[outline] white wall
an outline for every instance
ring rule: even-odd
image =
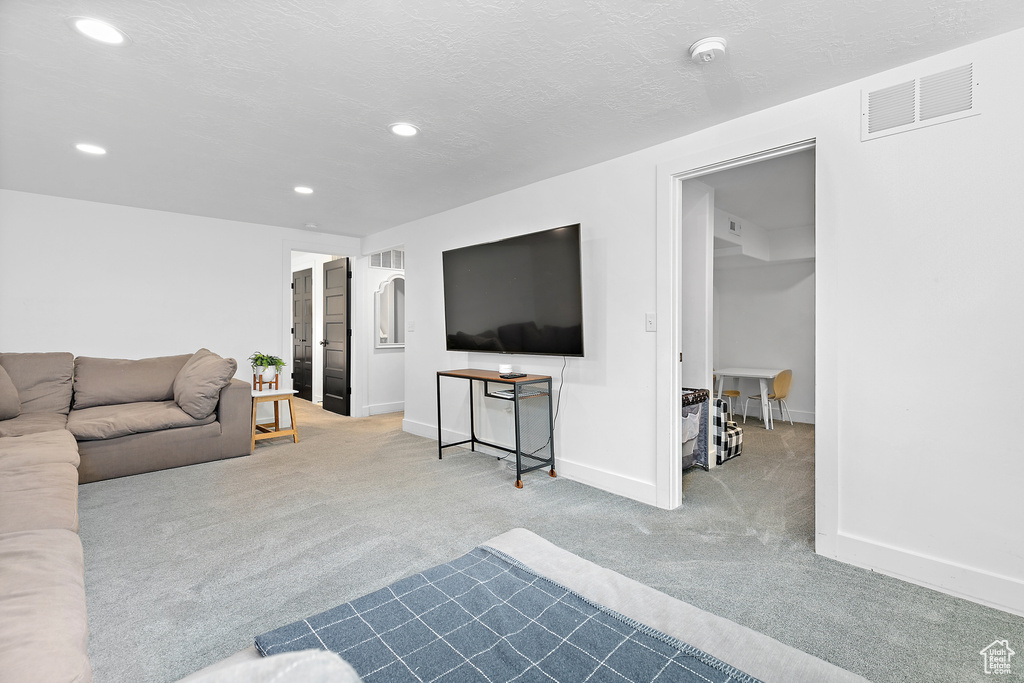
[[[367,415],[402,411],[404,407],[405,377],[405,348],[377,348],[375,336],[377,330],[375,300],[382,284],[395,275],[404,275],[404,271],[369,267],[369,258],[363,257],[356,262],[357,282],[362,283],[362,291],[368,303],[360,327],[365,333],[361,332],[367,355],[367,400],[364,409]]]
[[[289,358],[291,281],[286,242],[300,240],[329,252],[357,254],[358,240],[283,228],[0,190],[0,348],[7,352],[68,351],[78,355],[136,358],[185,353],[204,347],[239,361],[238,378],[251,382],[252,375],[247,359],[256,349]]]
[[[644,333],[643,316],[657,306],[657,178],[661,168],[692,169],[800,140],[816,138],[816,354],[816,532],[821,553],[1024,614],[1024,527],[1016,523],[1024,474],[1023,447],[951,425],[951,412],[959,415],[956,424],[980,423],[980,403],[962,397],[985,396],[989,405],[1012,405],[1023,367],[1011,344],[1021,331],[1016,315],[1024,288],[1024,232],[1006,228],[1024,209],[1024,195],[1015,188],[1024,174],[1018,113],[1024,108],[1024,32],[1018,31],[770,109],[658,146],[407,224],[364,241],[364,249],[404,242],[409,260],[409,332],[407,346],[406,429],[431,436],[436,426],[434,372],[439,369],[496,364],[492,357],[444,351],[440,252],[445,249],[575,222],[582,222],[586,358],[569,360],[556,439],[560,474],[651,503],[657,499],[656,374],[660,363],[654,335]],[[859,136],[861,88],[873,89],[959,65],[973,60],[987,98],[983,115],[862,143]],[[530,371],[556,375],[561,360],[524,357],[519,364]]]
[[[655,310],[653,230],[653,168],[648,160],[635,156],[560,177],[446,212],[364,240],[364,252],[398,243],[405,244],[407,284],[407,320],[405,422],[407,431],[436,437],[436,370],[472,367],[496,369],[499,363],[511,363],[521,371],[555,376],[556,389],[563,359],[559,357],[450,353],[445,350],[441,260],[443,250],[578,222],[582,223],[582,269],[586,358],[568,358],[557,423],[555,445],[559,475],[577,479],[642,500],[654,500],[654,416],[653,405],[655,335],[645,332],[644,313]],[[445,380],[444,427],[464,435],[468,430],[468,393],[460,380]]]
[[[803,261],[790,263],[768,263],[756,266],[725,268],[716,265],[714,276],[715,314],[715,368],[744,367],[787,368],[793,370],[793,382],[786,403],[795,422],[814,423],[814,262]],[[740,398],[733,408],[738,416],[743,416],[746,397],[761,393],[757,380],[739,380]],[[750,400],[748,415],[760,418],[760,402]],[[729,379],[727,388],[736,388],[734,379]]]

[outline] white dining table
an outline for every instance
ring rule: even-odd
[[[725,380],[728,377],[738,379],[758,379],[760,386],[761,408],[766,430],[774,429],[773,418],[768,399],[769,387],[768,381],[773,379],[781,373],[782,369],[730,367],[722,369],[715,369],[714,373],[717,377],[716,398],[721,398]]]

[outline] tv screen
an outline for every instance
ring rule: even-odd
[[[584,356],[581,270],[580,261],[580,225],[576,224],[443,252],[443,281],[447,350],[457,351],[576,356]]]

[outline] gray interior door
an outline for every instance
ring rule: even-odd
[[[350,343],[351,338],[350,319],[350,289],[351,275],[348,258],[340,258],[323,264],[324,284],[324,333],[321,343],[324,347],[324,357],[323,378],[324,392],[323,409],[343,415],[350,415],[350,378],[349,367],[351,358]]]
[[[299,398],[312,401],[314,332],[313,327],[313,272],[310,268],[293,273],[293,319],[292,323],[293,355],[292,388],[296,390]]]

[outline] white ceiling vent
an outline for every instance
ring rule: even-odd
[[[862,92],[862,142],[880,137],[979,114],[977,98],[979,86],[974,76],[974,64],[968,64],[950,70],[876,90]]]
[[[374,253],[370,255],[370,266],[376,268],[400,270],[404,270],[404,250],[385,250],[385,251]]]

